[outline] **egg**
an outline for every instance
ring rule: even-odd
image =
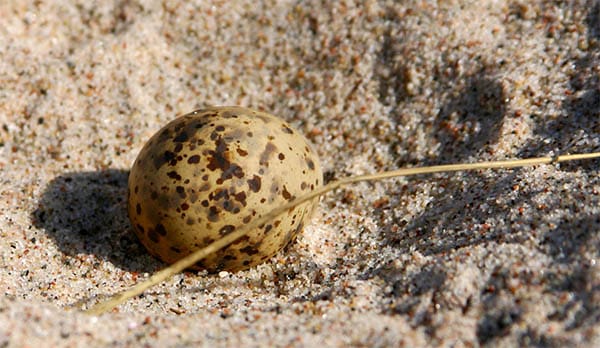
[[[241,107],[210,107],[176,118],[161,129],[144,145],[131,169],[128,182],[128,213],[136,234],[150,253],[166,263],[173,263],[266,214],[274,209],[323,185],[323,174],[316,154],[305,137],[280,118],[263,112]],[[294,239],[309,221],[319,200],[315,199],[292,208],[270,221],[249,232],[235,242],[198,262],[192,268],[214,272],[243,270],[268,260]]]

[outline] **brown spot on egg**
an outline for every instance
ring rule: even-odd
[[[256,247],[249,245],[245,247],[238,250],[241,250],[239,251],[247,255],[252,256],[259,253],[259,251]]]
[[[231,225],[225,225],[219,230],[219,234],[222,236],[224,236],[232,232],[236,229],[235,226]]]
[[[252,179],[247,180],[248,185],[251,191],[252,191],[256,193],[260,191],[261,187],[261,179],[259,176],[255,175],[254,175]]]
[[[168,150],[166,151],[160,155],[155,156],[153,162],[155,169],[159,169],[161,167],[166,163],[171,163],[175,160],[176,156],[176,154]]]
[[[277,151],[277,147],[271,142],[268,142],[265,147],[264,151],[261,153],[260,158],[259,164],[268,167],[268,162],[271,155],[276,151]]]
[[[189,135],[184,131],[177,135],[173,140],[175,142],[184,142],[188,140],[189,139]]]
[[[220,138],[215,142],[216,146],[215,150],[208,151],[209,156],[208,159],[207,168],[212,171],[218,170],[224,171],[229,168],[230,164],[228,157],[228,151],[227,144]]]
[[[149,239],[153,242],[156,243],[158,243],[160,240],[160,238],[158,234],[153,229],[149,229],[147,234]]]
[[[242,192],[237,193],[234,195],[235,199],[239,202],[244,206],[246,206],[247,202],[246,201],[246,193],[242,191]]]
[[[284,124],[282,127],[283,132],[288,134],[292,134],[294,133],[292,129],[288,126]]]
[[[217,222],[219,219],[219,210],[216,206],[212,206],[209,208],[209,212],[207,217],[209,221],[213,222]]]
[[[173,179],[178,180],[178,181],[182,179],[181,175],[178,174],[177,171],[171,171],[167,173],[167,176]]]
[[[198,155],[193,155],[189,157],[187,161],[189,165],[190,164],[196,164],[200,162],[200,156]]]
[[[155,231],[162,236],[166,236],[167,234],[167,232],[164,226],[160,223],[158,223],[155,228]]]
[[[284,199],[288,200],[288,201],[292,199],[293,197],[289,191],[287,189],[285,185],[283,186],[282,195],[284,198]]]
[[[194,204],[198,199],[199,197],[198,193],[194,190],[192,189],[189,197],[190,203]]]

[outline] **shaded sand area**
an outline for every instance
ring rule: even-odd
[[[169,119],[207,105],[240,105],[264,110],[282,117],[308,137],[319,153],[326,180],[401,167],[600,151],[600,1],[586,1],[248,1],[106,1],[94,6],[91,1],[7,1],[0,3],[0,346],[97,346],[101,345],[196,346],[476,346],[481,345],[600,346],[600,161],[590,161],[521,169],[433,175],[358,184],[324,196],[312,222],[292,245],[265,264],[239,273],[183,273],[102,316],[89,316],[68,307],[84,308],[136,283],[165,266],[147,254],[130,227],[125,208],[128,170],[144,142]]]

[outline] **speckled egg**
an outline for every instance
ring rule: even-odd
[[[266,113],[240,107],[213,107],[196,111],[173,120],[154,135],[141,150],[130,172],[129,181],[128,213],[136,233],[149,252],[165,262],[172,263],[230,233],[277,207],[305,194],[322,184],[323,176],[317,156],[305,138],[281,119]],[[233,271],[248,268],[269,259],[291,241],[309,220],[317,203],[316,199],[300,205],[279,216],[275,220],[260,226],[232,244],[197,263],[194,268],[212,271],[226,270]]]

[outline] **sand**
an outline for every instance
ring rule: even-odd
[[[400,167],[600,151],[600,1],[584,1],[230,1],[104,1],[101,6],[91,2],[7,0],[0,7],[0,346],[430,346],[600,346],[600,185],[599,160],[516,169],[433,175],[358,184],[324,196],[313,220],[293,244],[263,265],[238,273],[185,272],[106,314],[91,317],[80,310],[132,285],[164,267],[139,245],[126,215],[127,172],[144,142],[167,121],[198,108],[213,105],[239,105],[264,110],[282,117],[308,137],[318,151],[327,180]]]

